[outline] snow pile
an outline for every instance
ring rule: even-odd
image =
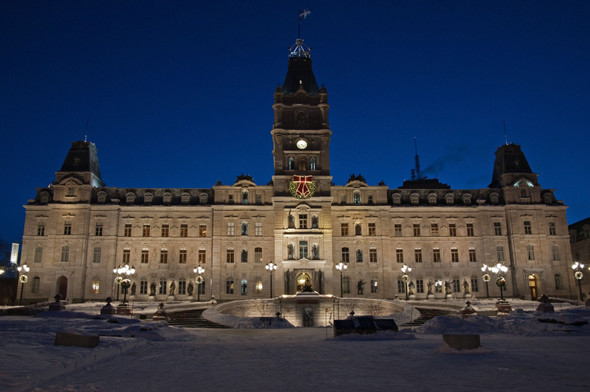
[[[216,323],[234,328],[254,329],[259,328],[293,328],[293,325],[283,318],[275,317],[241,317],[230,314],[221,313],[216,311],[215,308],[210,308],[203,312],[202,317],[208,320]]]
[[[502,317],[472,316],[464,319],[457,316],[442,316],[431,319],[422,326],[417,328],[416,332],[422,334],[462,333],[467,334],[496,333],[530,336],[551,336],[568,334],[585,335],[590,335],[590,310],[586,308],[572,308],[559,313],[550,313],[528,312],[518,309],[506,316]]]

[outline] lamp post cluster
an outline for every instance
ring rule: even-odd
[[[496,265],[492,266],[488,266],[485,264],[481,267],[482,272],[489,271],[498,276],[495,283],[499,286],[500,290],[501,297],[501,301],[504,301],[503,294],[503,290],[506,284],[506,281],[504,275],[508,271],[508,267],[507,267],[501,263],[497,263]],[[485,273],[483,277],[484,282],[486,282],[486,292],[489,298],[488,283],[490,279],[489,274]]]
[[[577,282],[578,282],[579,292],[579,300],[583,302],[583,295],[582,290],[581,281],[583,278],[583,274],[582,270],[584,269],[585,265],[576,261],[572,266],[572,268],[574,272],[574,276]]]
[[[21,291],[19,299],[19,305],[21,305],[22,301],[23,294],[24,288],[24,284],[28,282],[28,278],[27,273],[29,272],[30,268],[25,264],[21,265],[23,266],[18,266],[17,269],[19,273],[19,281],[21,284]],[[2,270],[3,274],[4,270]]]
[[[205,272],[205,268],[200,264],[192,271],[197,275],[196,279],[197,287],[197,302],[200,302],[201,287],[202,283],[203,285],[204,279],[201,275]]]
[[[127,301],[126,300],[127,293],[128,289],[131,285],[130,277],[134,275],[136,271],[134,267],[126,264],[112,270],[117,276],[114,281],[122,288],[123,288],[123,292],[124,296],[121,305],[125,305]],[[119,297],[119,288],[117,291],[117,301]]]
[[[343,274],[346,270],[348,267],[345,263],[341,262],[334,267],[340,272],[340,297],[343,297]]]
[[[404,264],[401,268],[401,272],[403,273],[402,278],[405,284],[405,299],[408,300],[409,298],[408,292],[409,278],[409,273],[411,272],[412,268]]]
[[[266,270],[269,271],[270,275],[270,298],[273,298],[273,272],[277,270],[277,265],[271,261],[272,262],[267,263],[265,267]]]

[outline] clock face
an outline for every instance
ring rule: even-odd
[[[305,149],[307,146],[307,142],[303,139],[299,139],[296,144],[299,149]]]

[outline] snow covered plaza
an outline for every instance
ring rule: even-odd
[[[371,335],[350,335],[334,338],[331,327],[266,329],[247,328],[221,329],[194,329],[169,326],[165,321],[143,321],[127,317],[98,318],[102,303],[70,305],[63,312],[44,312],[34,317],[16,316],[0,317],[2,370],[0,377],[0,391],[162,391],[225,391],[229,390],[250,391],[366,391],[373,390],[456,391],[502,390],[521,391],[587,391],[590,387],[587,358],[590,347],[590,326],[578,324],[590,318],[590,309],[554,303],[556,313],[536,313],[537,302],[510,300],[515,311],[504,317],[474,316],[464,320],[457,316],[438,317],[415,329],[401,328],[400,332]],[[482,347],[472,350],[452,350],[442,342],[442,332],[480,334]],[[100,336],[100,344],[94,348],[54,345],[55,334],[60,331]],[[491,311],[496,301],[474,300],[474,308]],[[414,316],[410,310],[393,315],[400,326]],[[147,314],[156,312],[155,304],[146,305],[142,312]],[[537,319],[552,319],[559,322],[541,322]],[[258,318],[251,318],[253,328]]]

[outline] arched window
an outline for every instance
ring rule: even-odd
[[[358,224],[355,224],[355,235],[358,236],[362,235],[362,228],[360,223],[356,223]]]
[[[435,205],[437,202],[437,195],[434,193],[430,193],[428,196],[428,203],[431,205]]]
[[[294,159],[293,157],[289,157],[288,160],[288,164],[287,166],[288,170],[294,170]]]
[[[463,202],[465,205],[470,205],[472,202],[472,195],[468,193],[462,194]]]
[[[419,202],[419,195],[416,193],[412,193],[410,196],[410,203],[414,205],[417,205]]]
[[[350,278],[346,276],[342,278],[342,288],[343,294],[350,294]]]
[[[306,163],[307,163],[306,159],[302,157],[299,160],[298,170],[304,171],[308,168],[305,167],[307,166]]]
[[[445,195],[445,203],[449,205],[454,204],[454,195],[451,193],[449,193]]]
[[[401,194],[397,193],[392,195],[392,203],[395,205],[400,205],[401,203]]]
[[[353,193],[353,204],[361,204],[361,195],[359,191]]]
[[[310,157],[310,170],[316,170],[316,160],[313,156],[311,159]]]
[[[248,204],[248,192],[249,191],[246,190],[242,191],[242,204]]]

